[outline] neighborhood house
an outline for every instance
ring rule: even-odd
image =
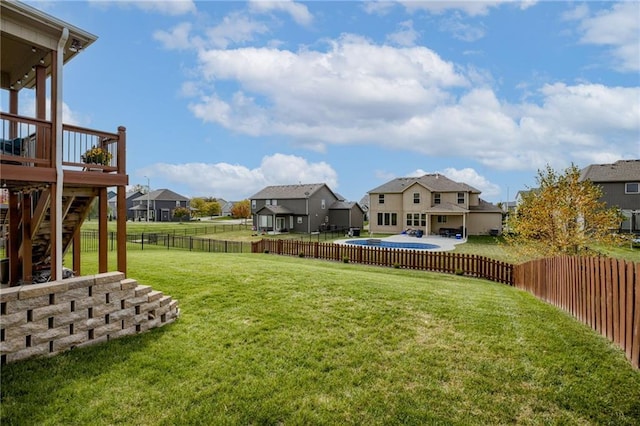
[[[604,201],[608,207],[616,207],[620,209],[625,218],[621,225],[621,230],[636,233],[640,233],[640,160],[637,159],[633,160],[621,160],[611,164],[593,164],[581,170],[580,181],[588,180],[601,187],[602,191],[601,201]]]
[[[146,194],[142,194],[132,200],[132,207],[129,208],[129,211],[133,212],[133,220],[139,220],[146,221],[148,216],[149,221],[158,221],[162,222],[173,221],[175,216],[175,209],[181,207],[189,209],[189,199],[168,189],[157,189]]]
[[[364,224],[364,212],[358,203],[345,201],[325,184],[308,184],[269,186],[250,197],[254,229],[267,232],[289,232],[310,233],[320,231],[354,228],[361,229]]]
[[[428,235],[433,234],[464,237],[468,235],[499,235],[502,230],[502,212],[500,208],[480,198],[480,191],[464,183],[456,182],[440,174],[427,174],[420,177],[407,177],[394,179],[368,192],[370,200],[369,210],[370,220],[369,229],[371,233],[388,233],[415,232]]]

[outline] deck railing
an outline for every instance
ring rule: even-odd
[[[107,172],[125,173],[124,156],[124,128],[119,128],[117,133],[113,133],[79,127],[74,125],[63,124],[62,140],[58,141],[62,148],[62,164],[65,169],[84,170],[90,168]],[[0,159],[5,162],[30,166],[54,167],[53,161],[55,145],[54,141],[52,123],[48,121],[0,112]],[[93,147],[99,147],[110,153],[111,159],[108,164],[87,164],[82,161],[82,155]]]
[[[38,119],[19,116],[17,115],[0,112],[0,158],[5,162],[12,164],[50,166],[52,155],[52,146],[51,142],[52,126],[51,122]]]

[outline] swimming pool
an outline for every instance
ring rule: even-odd
[[[392,248],[399,249],[424,250],[431,250],[440,248],[440,246],[433,244],[425,243],[403,242],[397,242],[381,240],[371,239],[362,239],[358,240],[352,240],[346,241],[346,244],[356,245],[370,247]]]

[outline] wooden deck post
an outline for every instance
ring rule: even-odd
[[[19,198],[17,193],[9,191],[9,209],[8,213],[9,221],[9,243],[8,247],[9,269],[9,282],[10,286],[14,286],[18,285],[20,268],[19,259],[19,240],[18,236],[19,232],[20,214],[18,206],[19,202]]]
[[[107,188],[103,187],[99,189],[99,195],[98,199],[99,205],[98,211],[99,221],[98,227],[99,231],[99,245],[98,252],[99,262],[98,273],[106,273],[108,269],[108,221],[107,210],[108,206],[107,199]]]
[[[33,278],[32,251],[31,213],[31,193],[23,193],[21,205],[22,215],[22,279],[25,284],[30,284]]]
[[[61,235],[58,228],[58,212],[55,205],[58,196],[58,192],[63,190],[55,183],[51,183],[51,201],[49,204],[49,209],[50,217],[49,222],[50,226],[51,248],[51,256],[50,260],[51,270],[51,279],[56,280],[58,269],[58,261],[59,261],[56,246],[58,239]],[[62,220],[64,217],[64,212],[63,214]]]
[[[124,273],[126,278],[127,270],[127,252],[126,254],[127,247],[126,224],[127,219],[126,200],[126,186],[117,186],[117,213],[116,211],[117,218],[117,255],[118,271]]]
[[[73,262],[72,261],[73,266],[72,266],[74,274],[81,277],[81,227],[75,231],[73,238],[73,250],[72,254]]]

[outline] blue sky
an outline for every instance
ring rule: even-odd
[[[439,1],[341,2],[101,1],[31,1],[31,5],[98,36],[98,40],[64,67],[64,122],[114,132],[120,124],[127,128],[128,168],[131,184],[145,184],[148,175],[152,189],[169,188],[187,196],[209,196],[235,200],[246,198],[268,185],[324,182],[347,199],[358,202],[366,192],[395,177],[437,172],[480,189],[485,200],[496,202],[514,198],[517,191],[535,185],[536,172],[548,164],[557,169],[640,157],[640,2],[569,2],[523,1],[451,2]]]

